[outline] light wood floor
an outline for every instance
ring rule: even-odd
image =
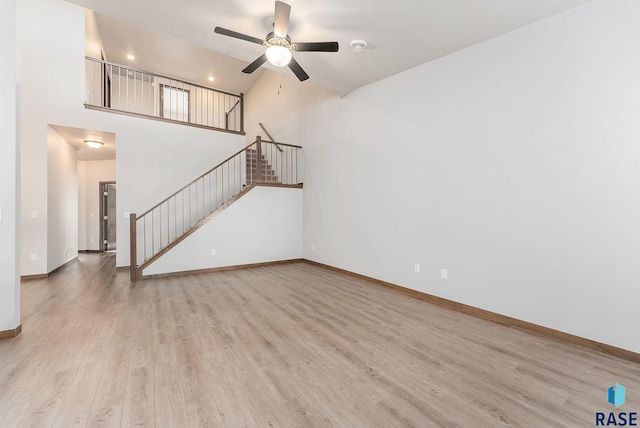
[[[607,402],[607,388],[616,381],[627,387],[627,402],[619,411],[640,411],[640,365],[545,339],[438,307],[364,280],[303,263],[142,281],[132,286],[126,272],[115,272],[113,255],[85,255],[47,280],[25,282],[22,286],[23,333],[16,338],[0,341],[0,426],[66,427],[85,426],[213,426],[236,427],[352,426],[356,427],[437,426],[485,427],[506,426],[595,426],[595,412],[614,410]]]

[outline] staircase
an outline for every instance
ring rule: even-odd
[[[257,186],[301,187],[298,157],[301,155],[301,147],[292,145],[262,140],[259,136],[255,141],[140,215],[130,214],[130,253],[131,281],[142,279],[143,270],[244,195]]]
[[[279,182],[277,174],[263,153],[258,154],[258,149],[246,149],[246,170],[247,180],[251,182],[255,177],[258,181],[272,183],[277,183]]]

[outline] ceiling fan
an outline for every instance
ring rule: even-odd
[[[339,48],[338,42],[310,42],[292,43],[291,39],[287,33],[291,6],[281,1],[275,1],[274,31],[267,34],[264,40],[220,27],[215,27],[214,32],[220,34],[262,45],[267,47],[266,52],[241,71],[250,74],[268,61],[275,66],[281,67],[286,66],[290,68],[300,81],[308,80],[309,76],[292,56],[292,51],[303,52],[337,52]]]

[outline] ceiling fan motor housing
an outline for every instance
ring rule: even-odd
[[[288,35],[283,38],[278,36],[273,32],[269,32],[265,38],[267,46],[280,46],[284,47],[288,49],[292,49],[292,45],[290,37]]]

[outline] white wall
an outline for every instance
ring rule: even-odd
[[[275,95],[276,77],[267,72],[247,95],[249,124],[264,121],[277,139],[304,146],[306,162],[304,204],[304,257],[436,295],[640,353],[637,328],[640,324],[640,272],[637,258],[640,253],[640,168],[640,121],[640,58],[638,54],[640,4],[632,0],[599,0],[355,91],[343,99],[327,97],[326,92],[286,78],[285,87],[297,86],[284,97]],[[440,280],[441,268],[448,268],[449,280]],[[421,274],[413,274],[414,263],[421,263]]]
[[[124,218],[125,212],[142,212],[244,146],[244,138],[240,136],[85,109],[85,14],[84,9],[61,0],[21,0],[18,5],[21,72],[21,135],[22,162],[21,275],[47,273],[47,128],[48,124],[115,132],[118,146],[116,155],[118,191],[117,200],[119,218]],[[128,228],[119,226],[117,264],[122,267],[128,265],[128,243]],[[39,256],[36,262],[29,261],[29,254],[36,252]],[[38,219],[30,219],[30,211],[38,211]]]
[[[107,60],[107,54],[105,50],[101,33],[95,12],[87,9],[85,12],[85,55],[92,58],[101,59],[102,54]],[[85,65],[85,82],[86,103],[93,105],[102,105],[103,99],[101,80],[101,76],[102,64],[94,62],[87,61]]]
[[[100,234],[100,207],[99,182],[116,181],[116,160],[103,160],[101,161],[78,161],[79,188],[79,250],[100,251],[100,245],[99,238]],[[123,224],[128,224],[126,220],[118,218],[117,222]]]
[[[21,271],[23,275],[48,273],[47,252],[47,129],[49,124],[71,125],[66,117],[74,115],[75,102],[82,103],[84,91],[83,69],[75,70],[71,66],[75,59],[74,48],[79,45],[81,56],[84,51],[84,39],[76,40],[85,28],[83,24],[79,31],[64,18],[66,14],[75,14],[80,21],[84,15],[83,10],[64,2],[54,1],[27,0],[18,2],[18,32],[20,44],[21,80],[21,119],[20,130],[22,157],[22,186]],[[36,261],[29,260],[33,252],[39,256]],[[37,212],[37,218],[30,218],[33,211]]]
[[[98,24],[96,15],[94,11],[87,9],[84,11],[85,17],[85,55],[97,59],[101,59],[101,53],[107,60],[108,56],[104,46],[102,37],[101,30]]]
[[[47,168],[47,221],[48,225],[47,248],[47,272],[51,272],[60,266],[77,257],[78,251],[78,186],[77,153],[73,147],[49,125],[47,136],[48,161]]]
[[[0,130],[0,285],[0,331],[12,330],[20,325],[20,292],[18,249],[19,187],[19,148],[17,130],[17,94],[19,87],[19,73],[17,59],[16,0],[7,0],[0,3],[0,55],[3,59],[0,63]]]
[[[295,259],[302,258],[302,189],[256,187],[238,200],[147,268],[144,275],[210,268]],[[215,248],[217,254],[211,254]]]
[[[147,121],[132,117],[121,116],[123,123],[128,123],[117,130],[116,179],[118,184],[117,207],[119,218],[124,218],[124,213],[133,212],[140,214],[149,209],[222,161],[243,147],[244,137],[236,135],[154,121]],[[129,266],[129,230],[127,221],[125,227],[118,226],[117,237],[118,246],[117,259],[117,266]],[[97,115],[104,115],[107,113],[93,112]],[[143,126],[148,122],[154,126]]]

